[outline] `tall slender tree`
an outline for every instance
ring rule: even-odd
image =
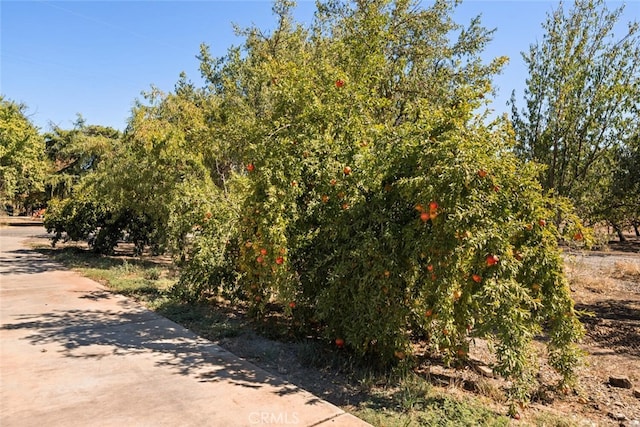
[[[621,241],[627,240],[622,232],[622,227],[630,226],[634,229],[636,237],[640,237],[640,134],[636,133],[629,141],[618,149],[614,156],[616,167],[613,173],[612,184],[607,192],[603,193],[599,205],[601,209],[600,215],[606,216],[614,227]]]
[[[529,70],[524,97],[525,107],[518,112],[514,93],[512,97],[512,118],[518,141],[517,150],[522,158],[539,162],[546,166],[541,178],[543,187],[559,195],[570,197],[585,217],[596,222],[609,215],[598,200],[598,195],[608,192],[613,182],[613,173],[617,168],[615,153],[625,148],[637,130],[638,112],[640,108],[640,43],[638,22],[632,22],[621,37],[616,30],[623,8],[609,10],[604,0],[575,0],[572,8],[566,11],[563,2],[549,15],[543,27],[546,32],[541,42],[534,43],[523,56]]]

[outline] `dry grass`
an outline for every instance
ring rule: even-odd
[[[640,280],[640,263],[637,263],[629,261],[624,261],[620,262],[616,262],[611,272],[611,277],[616,279],[627,280]]]
[[[494,402],[503,403],[507,403],[507,398],[503,389],[489,380],[480,377],[475,383],[475,392],[480,395],[486,397],[490,399]]]
[[[608,292],[616,286],[614,279],[611,277],[600,275],[594,275],[593,271],[578,263],[566,264],[565,271],[571,287],[590,291],[599,294],[603,294]]]
[[[591,276],[585,274],[573,275],[575,276],[570,277],[570,282],[572,286],[576,286],[594,293],[600,294],[604,294],[610,292],[615,286],[615,282],[610,278],[605,277]]]

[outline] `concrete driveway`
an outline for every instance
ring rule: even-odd
[[[336,407],[258,368],[167,319],[147,310],[133,301],[109,292],[99,284],[65,269],[41,255],[24,247],[23,241],[29,236],[45,233],[40,226],[0,228],[0,426],[247,426],[273,425],[288,426],[362,426],[369,425]]]

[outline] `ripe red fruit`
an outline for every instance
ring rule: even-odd
[[[277,257],[275,261],[277,265],[282,265],[284,261],[284,258],[280,256],[281,257]]]
[[[267,255],[268,252],[267,251],[265,248],[264,248],[260,249],[261,256],[262,255]]]
[[[428,309],[425,314],[428,317],[432,316],[433,312],[432,309]]]
[[[482,281],[482,277],[481,276],[477,274],[473,274],[472,277],[473,281],[477,283],[480,283]]]
[[[420,204],[416,204],[415,207],[415,209],[419,212],[424,212],[424,207]]]
[[[343,339],[341,338],[336,338],[335,341],[335,345],[339,348],[343,348],[345,343]]]
[[[427,266],[427,270],[430,272],[433,272],[434,268],[432,264],[430,264]]]
[[[482,178],[486,177],[487,173],[488,172],[482,169],[481,168],[478,172],[479,177]]]
[[[341,79],[337,79],[335,82],[335,86],[338,88],[340,88],[344,86],[345,84],[346,83],[342,80]]]
[[[582,233],[578,232],[574,234],[573,238],[575,241],[579,241],[583,240],[583,236]]]
[[[258,263],[262,263],[264,262],[264,258],[262,256],[258,256],[256,260]]]
[[[345,166],[343,170],[344,174],[347,175],[351,174],[352,170],[349,166]]]
[[[538,222],[538,223],[541,227],[545,227],[546,225],[546,220],[542,219],[541,218]]]
[[[420,215],[420,219],[424,222],[428,221],[430,218],[430,217],[429,213],[425,212],[422,212]]]
[[[343,203],[342,205],[342,209],[345,210],[349,209],[349,204],[347,203]]]
[[[492,266],[496,265],[499,261],[499,257],[496,255],[488,255],[486,258],[486,265],[488,266]]]
[[[436,212],[439,206],[437,202],[433,201],[431,201],[429,205],[429,208],[431,212]]]
[[[249,163],[246,167],[247,171],[252,172],[255,170],[255,167],[253,163]]]
[[[296,303],[292,301],[293,302],[289,302],[289,307],[293,309],[294,308],[296,307]]]

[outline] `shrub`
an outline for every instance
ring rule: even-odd
[[[432,350],[451,358],[466,359],[469,341],[477,336],[496,340],[497,371],[520,380],[515,392],[524,393],[528,379],[529,345],[535,333],[548,332],[551,363],[569,380],[579,356],[575,344],[582,334],[563,274],[557,243],[561,233],[554,224],[556,202],[543,194],[536,180],[536,166],[520,162],[512,153],[513,129],[501,119],[488,126],[474,114],[491,88],[491,76],[501,68],[502,58],[485,65],[477,57],[490,35],[475,19],[464,31],[450,21],[451,6],[441,1],[426,9],[415,9],[407,2],[371,1],[356,9],[336,1],[320,5],[316,23],[309,29],[292,26],[288,2],[275,3],[279,26],[270,37],[249,28],[243,54],[237,49],[216,63],[203,47],[201,69],[209,81],[211,117],[216,117],[216,136],[236,148],[245,165],[231,176],[238,194],[232,203],[221,197],[215,218],[202,226],[180,288],[191,297],[220,290],[248,302],[257,317],[280,307],[299,322],[321,326],[326,338],[383,367],[410,356],[410,342],[417,337],[427,340]],[[574,220],[563,227],[565,236],[585,232]],[[448,36],[458,31],[458,40],[450,41]]]
[[[141,254],[146,246],[150,245],[157,249],[161,244],[161,240],[157,240],[157,227],[146,214],[136,214],[128,209],[109,208],[107,205],[78,194],[63,200],[51,200],[43,223],[48,233],[53,233],[52,242],[54,246],[59,240],[70,241],[86,240],[94,252],[102,254],[111,254],[119,242],[125,240],[133,243],[137,255]]]

